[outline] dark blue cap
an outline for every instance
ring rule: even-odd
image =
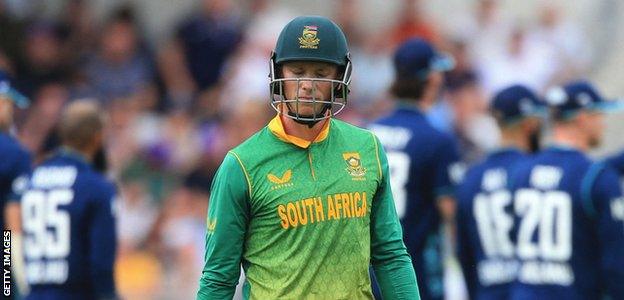
[[[6,97],[14,102],[17,106],[21,108],[25,108],[29,106],[30,102],[27,97],[26,97],[12,87],[9,75],[5,71],[0,70],[0,96]]]
[[[546,100],[548,104],[552,109],[554,118],[559,119],[567,119],[572,118],[582,111],[586,111],[609,112],[624,109],[623,102],[618,101],[606,100],[588,81],[574,81],[562,86],[551,88],[546,95]]]
[[[535,93],[525,86],[521,85],[512,85],[496,93],[490,104],[490,110],[495,117],[505,123],[511,123],[522,120],[527,117],[543,117],[546,113],[546,105]]]
[[[431,44],[420,38],[412,38],[401,44],[395,52],[394,57],[394,64],[397,77],[404,78],[424,78],[432,71],[446,71],[451,70],[454,66],[454,61],[450,56],[439,53],[435,50]]]

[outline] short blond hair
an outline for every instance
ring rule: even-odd
[[[97,133],[101,132],[104,126],[104,119],[100,107],[97,102],[90,100],[78,100],[68,105],[63,111],[59,125],[59,134],[63,144],[76,149],[81,150],[87,147],[92,143],[94,138]]]

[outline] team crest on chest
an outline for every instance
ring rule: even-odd
[[[361,160],[359,152],[348,152],[343,154],[343,158],[347,166],[346,171],[351,175],[353,180],[365,180],[366,169],[361,165]]]
[[[303,32],[301,37],[299,37],[300,48],[307,49],[318,49],[318,47],[320,40],[317,36],[318,27],[316,26],[304,26]]]

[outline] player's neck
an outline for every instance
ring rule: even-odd
[[[434,104],[430,101],[426,100],[423,99],[415,104],[415,105],[421,112],[425,113],[430,110],[433,105]]]
[[[436,103],[438,99],[439,93],[439,87],[431,84],[428,84],[425,89],[421,96],[421,100],[417,102],[417,105],[421,111],[426,112],[432,108]]]
[[[310,128],[308,125],[298,123],[293,119],[280,115],[281,120],[284,128],[284,130],[287,134],[309,141],[314,141],[323,129],[326,122],[329,122],[329,119],[325,119],[318,122]]]
[[[553,128],[552,142],[556,145],[568,147],[576,149],[582,152],[587,152],[590,148],[586,138],[579,133],[579,131],[569,127],[559,127],[555,126],[554,130]]]
[[[507,131],[503,130],[501,133],[501,148],[516,148],[526,152],[529,151],[530,146],[529,145],[529,139],[520,132],[511,131]]]
[[[80,150],[74,147],[69,146],[67,145],[63,145],[61,149],[65,152],[67,153],[71,153],[77,156],[82,158],[87,162],[91,162],[93,158],[95,153],[93,150],[87,149]]]

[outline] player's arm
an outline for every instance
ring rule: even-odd
[[[599,241],[600,261],[603,284],[606,288],[608,293],[612,299],[624,299],[624,199],[618,177],[614,170],[610,168],[606,168],[597,176],[591,192],[592,196],[591,198],[593,207],[588,207],[589,213],[594,213],[596,217],[597,229],[597,234]]]
[[[459,159],[459,154],[456,146],[453,140],[449,138],[444,139],[437,148],[432,159],[433,163],[434,185],[434,192],[437,202],[437,206],[441,216],[447,222],[452,221],[455,215],[456,205],[454,195],[454,189],[456,184],[460,181],[461,174]]]
[[[378,146],[378,156],[382,175],[381,182],[372,201],[371,216],[371,261],[377,281],[384,299],[420,299],[416,278],[412,263],[403,241],[401,225],[395,209],[389,178],[389,169],[386,156],[378,140],[374,140]]]
[[[23,255],[22,242],[21,209],[20,200],[27,186],[28,176],[31,171],[31,157],[29,153],[24,151],[19,154],[15,159],[14,179],[12,180],[11,192],[8,197],[8,201],[5,207],[4,216],[6,221],[5,225],[11,232],[13,242],[12,257],[12,268],[14,272],[14,276],[20,293],[27,294],[29,290],[26,278],[25,263]]]
[[[470,194],[464,182],[457,190],[456,198],[458,202],[456,218],[456,237],[457,241],[456,248],[456,254],[462,269],[463,275],[470,298],[471,299],[475,299],[476,282],[477,279],[476,264],[472,250],[470,246],[470,241],[471,237],[468,228],[469,217],[471,213],[470,202],[468,198]]]
[[[11,187],[11,191],[8,196],[8,202],[5,207],[4,215],[5,219],[5,225],[7,229],[11,230],[13,235],[21,233],[21,224],[20,201],[22,195],[27,185],[28,176],[31,170],[31,158],[30,154],[24,151],[15,157],[14,166],[12,173],[13,178]]]
[[[117,298],[114,280],[114,266],[117,248],[117,238],[115,213],[116,189],[112,184],[108,183],[102,185],[100,189],[96,191],[95,200],[92,204],[89,233],[89,257],[91,277],[98,299],[113,299]]]
[[[212,183],[207,221],[207,226],[205,262],[201,277],[197,299],[232,299],[239,277],[245,234],[249,219],[249,196],[251,189],[250,183],[241,163],[233,153],[229,153],[225,158],[218,171]]]
[[[621,152],[621,153],[615,156],[611,157],[606,160],[606,163],[612,167],[617,171],[620,176],[624,176],[624,152]]]

